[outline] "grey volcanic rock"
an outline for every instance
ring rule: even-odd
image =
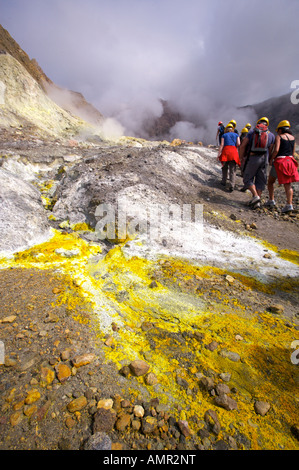
[[[6,170],[0,168],[0,231],[1,235],[0,240],[0,252],[7,253],[12,253],[17,251],[21,251],[37,243],[40,243],[45,240],[50,236],[50,228],[46,214],[42,204],[39,191],[34,186]]]

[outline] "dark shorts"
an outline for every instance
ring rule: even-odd
[[[267,155],[257,156],[259,155],[248,156],[248,160],[243,174],[243,178],[244,186],[247,188],[255,184],[257,190],[263,191],[265,189],[267,182],[268,160]]]
[[[274,177],[272,178],[277,178],[277,175],[276,170],[274,166],[274,164],[272,164],[270,169],[269,176]]]

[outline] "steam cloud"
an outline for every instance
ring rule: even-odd
[[[233,118],[237,121],[239,130],[248,122],[253,122],[257,117],[244,106],[257,103],[271,97],[289,93],[292,80],[299,79],[296,60],[299,38],[299,29],[297,24],[298,0],[263,0],[240,1],[226,0],[126,0],[53,0],[49,2],[45,0],[0,0],[1,23],[31,57],[35,57],[47,75],[61,87],[81,92],[103,115],[110,118],[110,124],[119,123],[119,131],[127,135],[139,136],[143,131],[145,122],[162,114],[161,99],[166,100],[180,113],[183,119],[172,128],[170,137],[214,142],[218,120],[226,122]]]

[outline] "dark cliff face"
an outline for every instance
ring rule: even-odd
[[[299,137],[299,104],[294,104],[291,99],[291,98],[293,92],[278,97],[274,97],[260,103],[254,104],[248,107],[255,109],[254,110],[259,117],[267,116],[270,122],[270,127],[271,131],[275,132],[276,128],[280,121],[284,120],[288,120],[291,124],[292,129],[293,133]],[[297,97],[299,94],[297,92]]]
[[[161,116],[157,119],[153,119],[145,123],[144,124],[144,129],[145,135],[152,139],[162,140],[168,138],[170,129],[178,122],[182,120],[182,116],[178,112],[174,110],[171,104],[164,100],[160,100],[163,107],[163,112]]]

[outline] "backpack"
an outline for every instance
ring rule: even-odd
[[[224,133],[224,129],[225,131],[224,125],[220,125],[219,128],[219,134],[221,137]]]
[[[269,133],[268,128],[265,124],[259,123],[255,128],[253,132],[252,138],[251,147],[250,151],[256,153],[264,153],[267,151],[268,143],[268,137]]]

